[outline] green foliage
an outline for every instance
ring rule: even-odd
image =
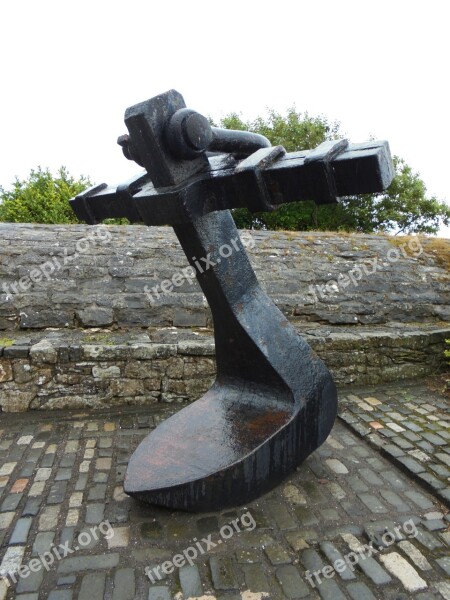
[[[106,225],[128,225],[133,224],[126,218],[111,218],[109,219],[105,219],[101,222]]]
[[[450,349],[446,349],[445,351],[444,349],[444,355],[448,358],[450,359]],[[450,339],[447,339],[446,342],[450,347]],[[450,361],[448,364],[450,365]]]
[[[22,181],[16,179],[11,190],[7,191],[0,187],[0,221],[33,223],[60,224],[79,223],[68,201],[91,185],[89,179],[82,176],[79,180],[75,180],[69,173],[65,167],[61,167],[54,177],[49,170],[38,167],[37,171],[32,169],[28,178]]]
[[[441,226],[450,224],[450,206],[434,197],[428,197],[424,183],[401,158],[394,157],[395,177],[388,190],[381,194],[356,196],[342,199],[339,204],[318,206],[312,201],[301,202],[282,205],[273,213],[264,213],[252,214],[246,209],[233,210],[233,215],[238,227],[260,229],[354,231],[367,233],[378,232],[393,232],[405,234],[419,233],[436,234]],[[221,120],[220,126],[231,129],[247,130],[265,135],[273,145],[282,145],[289,151],[314,148],[325,140],[336,139],[343,136],[340,130],[340,123],[331,123],[324,116],[312,117],[307,113],[298,113],[294,108],[290,108],[285,116],[271,110],[266,118],[259,117],[252,122],[245,122],[234,112]]]
[[[376,218],[372,221],[375,230],[381,229],[386,230],[396,229],[398,233],[419,233],[432,234],[437,233],[441,224],[448,226],[450,222],[450,206],[434,197],[428,197],[425,184],[404,160],[394,156],[395,172],[396,176],[385,194],[372,198],[372,204],[377,210]]]
[[[420,178],[403,159],[395,156],[393,157],[395,176],[389,188],[383,194],[363,195],[342,199],[338,207],[324,207],[327,213],[336,215],[339,219],[340,228],[366,233],[379,232],[394,232],[398,234],[436,234],[442,225],[450,225],[450,206],[434,197],[427,197],[425,184]]]
[[[294,107],[290,107],[285,117],[274,110],[270,110],[266,119],[259,117],[253,121],[243,121],[236,113],[232,113],[221,120],[220,126],[229,129],[245,130],[261,134],[267,137],[273,145],[283,145],[288,152],[303,149],[311,149],[328,139],[339,139],[340,135],[340,124],[336,122],[330,123],[325,116],[312,117],[307,113],[298,113]]]

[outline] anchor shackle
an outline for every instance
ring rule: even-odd
[[[237,157],[247,157],[262,148],[270,147],[272,143],[264,136],[250,132],[238,130],[230,130],[211,126],[207,118],[192,109],[186,108],[181,108],[174,113],[167,124],[164,131],[164,139],[171,154],[178,159],[193,160],[206,152],[223,153],[230,153]],[[122,148],[126,158],[144,166],[136,149],[131,142],[129,135],[125,134],[119,137],[117,142]]]
[[[165,129],[166,140],[171,151],[177,158],[192,159],[207,151],[228,153],[240,156],[248,156],[259,149],[272,146],[270,142],[265,136],[245,131],[224,129],[211,126],[208,119],[194,110],[183,108],[174,113]]]

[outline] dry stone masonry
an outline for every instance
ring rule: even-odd
[[[210,312],[198,284],[187,277],[166,294],[160,286],[187,268],[186,260],[171,228],[131,226],[57,226],[0,224],[0,406],[3,411],[81,407],[99,408],[118,405],[195,400],[208,388],[214,377],[215,365]],[[246,246],[254,268],[265,289],[330,368],[338,384],[370,384],[432,374],[443,366],[444,339],[450,337],[450,241],[419,238],[392,238],[380,235],[274,232],[247,232]]]
[[[169,227],[113,226],[107,227],[0,224],[0,329],[41,329],[46,327],[161,326],[210,326],[210,316],[199,286],[186,280],[171,293],[156,296],[151,289],[188,266],[174,232]],[[419,238],[398,239],[380,235],[343,235],[309,232],[274,232],[250,231],[253,244],[245,244],[253,266],[259,279],[278,306],[289,319],[338,325],[375,325],[393,323],[450,322],[450,241]],[[353,270],[355,283],[344,278]],[[153,299],[145,291],[146,286]]]

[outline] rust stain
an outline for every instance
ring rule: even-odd
[[[284,411],[268,411],[267,413],[258,416],[254,418],[247,423],[247,428],[254,433],[264,434],[269,433],[273,433],[280,427],[287,422],[289,415]]]

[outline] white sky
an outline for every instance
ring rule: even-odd
[[[2,141],[0,152],[0,185],[8,188],[16,175],[24,179],[38,165],[54,170],[65,164],[72,175],[88,174],[94,182],[119,183],[140,169],[123,157],[115,139],[127,131],[122,120],[126,107],[173,88],[182,93],[188,106],[217,119],[231,111],[241,112],[245,119],[264,114],[267,106],[282,112],[294,103],[298,110],[340,121],[345,134],[354,142],[365,141],[370,135],[390,141],[392,153],[401,156],[422,176],[430,193],[450,202],[448,175],[449,112],[450,108],[448,4],[445,0],[381,0],[370,2],[348,0],[278,1],[152,1],[79,0],[75,2],[46,0],[4,0],[0,4],[0,129]]]

